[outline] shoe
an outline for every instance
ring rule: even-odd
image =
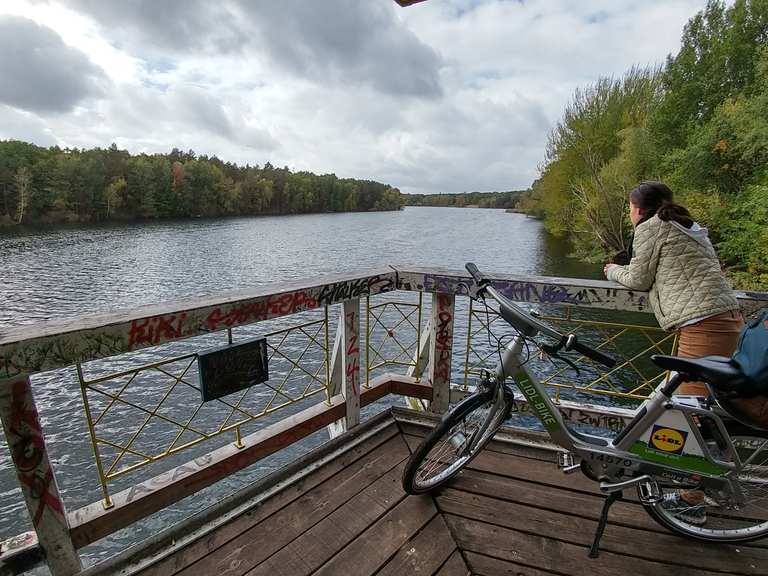
[[[704,504],[692,504],[688,502],[678,493],[665,494],[661,502],[661,507],[665,510],[671,513],[679,519],[689,524],[699,526],[707,523],[707,516]]]

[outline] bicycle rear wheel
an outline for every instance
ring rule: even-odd
[[[725,542],[746,542],[768,536],[768,437],[756,433],[755,435],[747,434],[732,435],[731,439],[744,466],[735,480],[745,499],[743,506],[737,506],[730,502],[726,495],[702,491],[695,487],[682,487],[666,480],[656,479],[666,501],[646,506],[648,513],[660,524],[673,531],[697,540]]]
[[[404,490],[410,494],[421,494],[437,488],[449,480],[473,459],[490,440],[509,414],[511,406],[505,395],[503,406],[496,407],[494,403],[494,395],[489,392],[473,394],[462,401],[449,411],[441,421],[425,438],[412,455],[405,469],[402,480]]]

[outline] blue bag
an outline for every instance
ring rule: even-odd
[[[750,392],[756,395],[763,394],[768,394],[768,310],[765,310],[758,318],[749,321],[739,337],[736,350],[732,358],[747,378],[749,384],[744,388],[750,388]]]

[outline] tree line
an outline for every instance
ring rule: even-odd
[[[375,181],[339,178],[333,174],[318,175],[308,172],[292,172],[286,167],[277,169],[268,162],[262,166],[241,166],[212,157],[174,149],[168,154],[130,154],[114,145],[106,149],[78,149],[44,148],[16,140],[0,141],[0,225],[146,219],[386,210],[398,210],[404,203],[399,189]]]
[[[523,191],[506,191],[504,192],[479,192],[457,193],[427,194],[411,194],[405,196],[405,204],[411,206],[432,206],[455,207],[465,207],[470,206],[484,208],[515,208]]]
[[[634,67],[618,78],[604,78],[576,91],[549,137],[541,175],[521,200],[521,208],[542,218],[550,232],[571,238],[577,254],[588,259],[603,259],[626,248],[632,230],[627,214],[629,192],[642,180],[662,180],[672,187],[678,202],[688,208],[699,223],[708,227],[717,251],[737,287],[768,289],[768,0],[737,0],[730,6],[720,0],[710,0],[705,8],[689,20],[683,31],[680,52],[658,67]]]

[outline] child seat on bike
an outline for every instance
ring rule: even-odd
[[[748,401],[761,402],[768,393],[768,385],[764,382],[759,382],[745,374],[739,364],[732,358],[720,356],[709,356],[698,358],[687,358],[674,356],[654,355],[652,359],[659,367],[685,375],[686,380],[703,381],[707,384],[718,403],[727,413],[737,420],[753,428],[768,431],[768,419],[755,417],[756,411],[748,409]]]

